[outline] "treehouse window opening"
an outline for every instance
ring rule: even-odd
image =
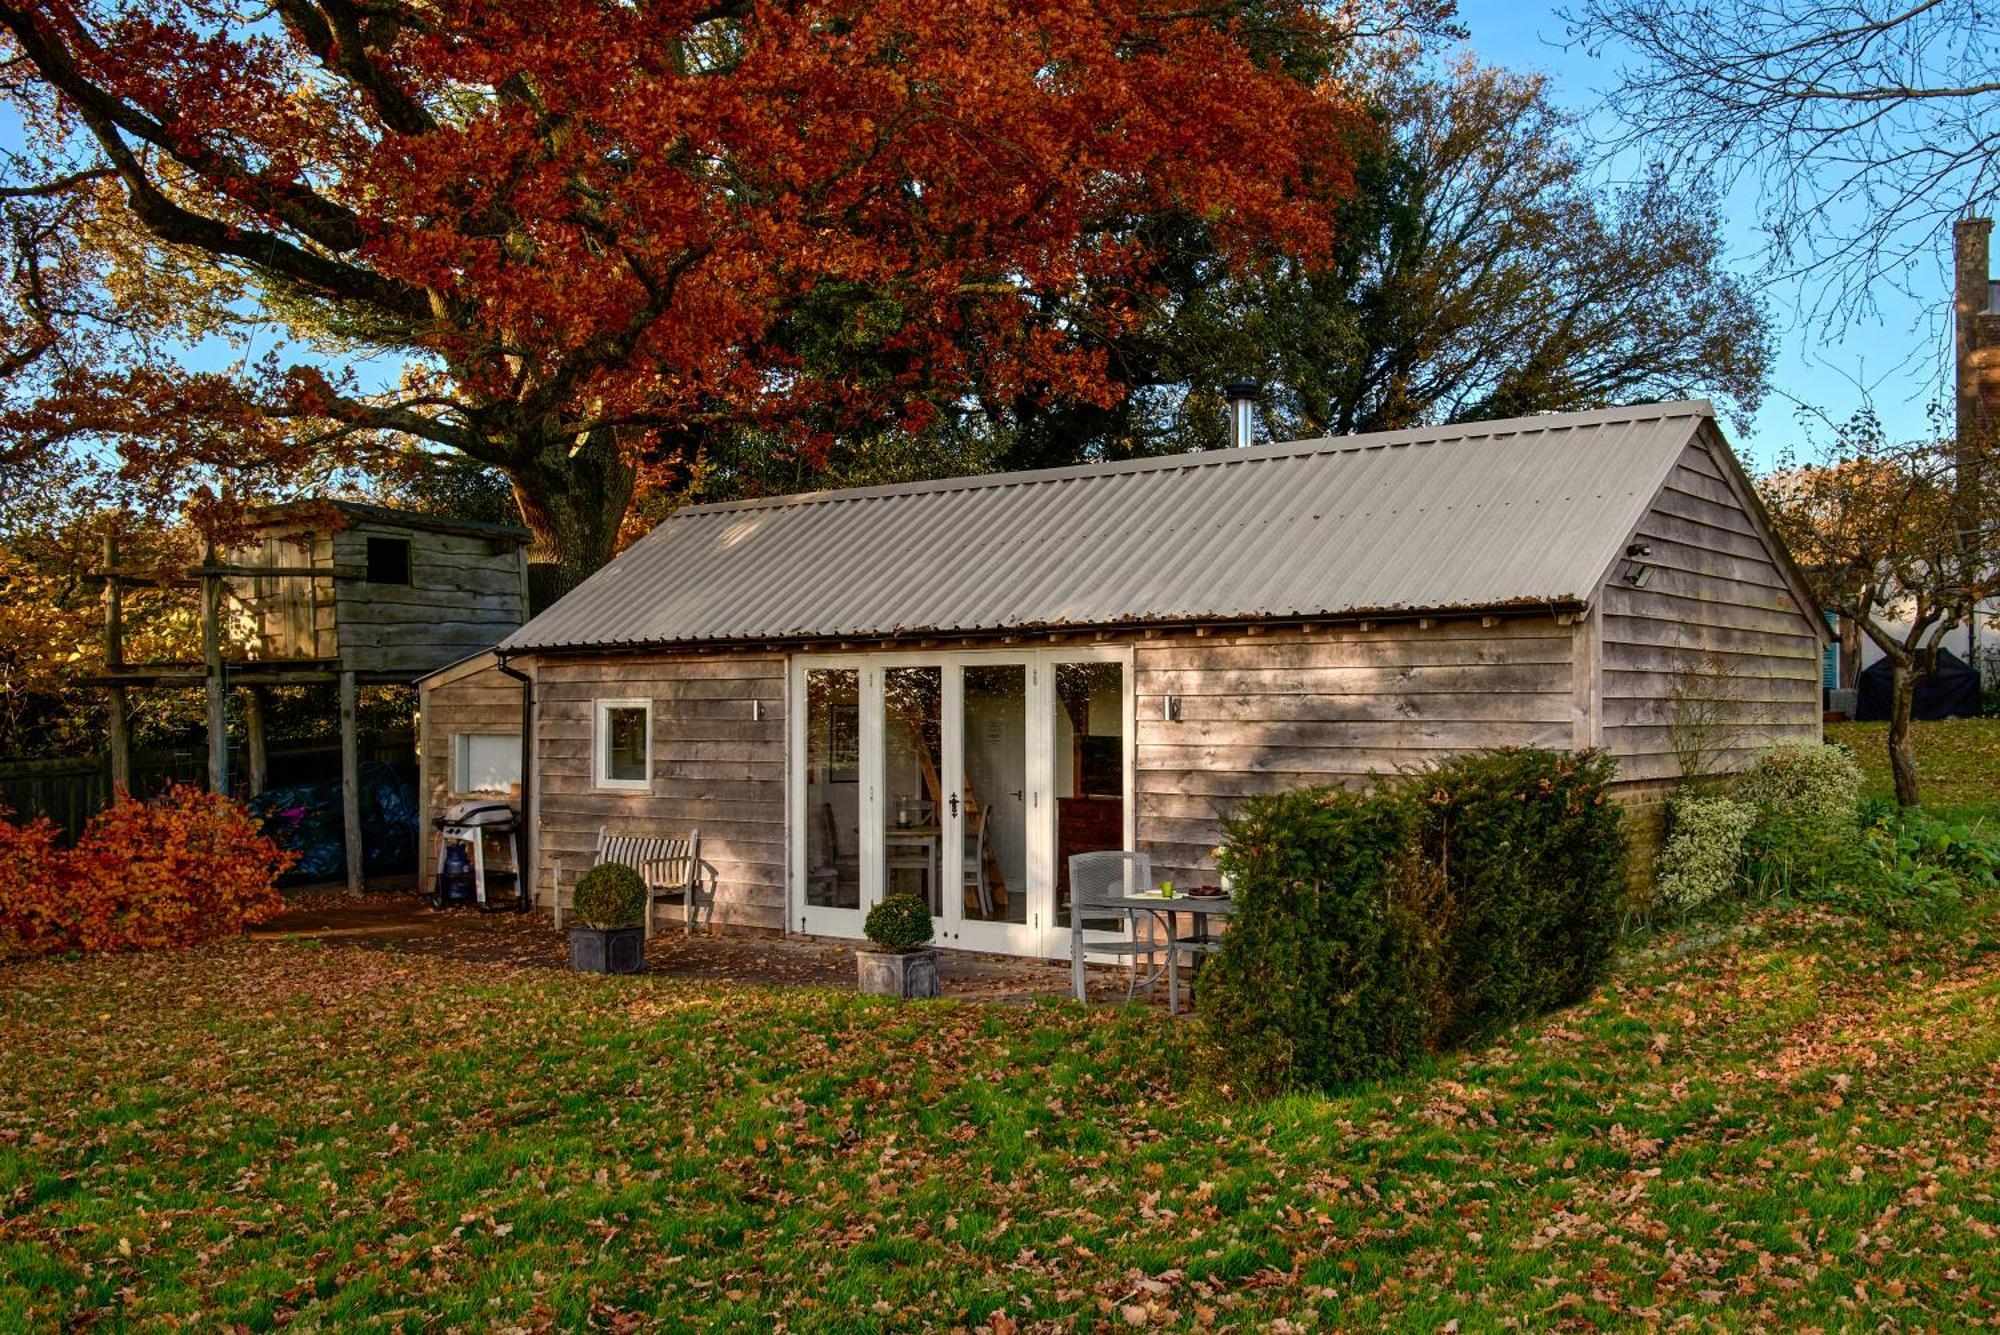
[[[366,579],[368,583],[407,586],[412,584],[411,542],[407,539],[371,537],[367,539]]]

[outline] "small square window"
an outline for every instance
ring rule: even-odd
[[[650,700],[600,700],[596,706],[596,780],[599,787],[644,789],[650,787]]]
[[[370,583],[408,586],[412,583],[411,540],[400,538],[369,537],[366,541],[366,578]]]
[[[521,779],[521,739],[519,733],[491,734],[460,733],[455,736],[453,791],[459,793],[504,794],[517,790]]]

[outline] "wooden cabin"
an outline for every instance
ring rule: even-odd
[[[406,681],[492,647],[528,619],[527,530],[514,526],[431,516],[350,502],[317,501],[273,509],[260,517],[256,539],[228,556],[232,640],[246,645],[249,658],[260,660],[334,659],[366,681]],[[259,570],[325,570],[325,578],[255,574]]]
[[[499,646],[496,656],[425,679],[425,754],[447,770],[484,735],[519,737],[521,690],[532,692],[529,799],[536,895],[566,894],[604,832],[655,835],[698,829],[721,924],[854,939],[870,906],[895,890],[929,897],[941,945],[1042,957],[1068,953],[1067,857],[1106,846],[1146,849],[1160,879],[1210,881],[1223,820],[1245,796],[1318,783],[1356,783],[1454,752],[1505,745],[1608,749],[1635,801],[1674,780],[1667,701],[1676,668],[1720,660],[1731,675],[1723,763],[1738,768],[1774,740],[1820,736],[1819,671],[1828,630],[1705,402],[1679,402],[685,508]]]

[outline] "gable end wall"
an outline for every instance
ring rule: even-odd
[[[1760,520],[1748,510],[1720,464],[1698,443],[1689,444],[1633,537],[1653,549],[1643,561],[1655,571],[1646,589],[1634,588],[1621,578],[1627,562],[1617,562],[1601,594],[1597,624],[1601,645],[1599,737],[1619,763],[1619,778],[1627,783],[1678,779],[1668,740],[1668,695],[1676,668],[1694,664],[1710,651],[1720,654],[1736,674],[1730,688],[1734,725],[1720,760],[1725,771],[1746,769],[1759,751],[1779,741],[1821,738],[1821,641],[1770,551]]]

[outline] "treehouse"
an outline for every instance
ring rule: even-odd
[[[527,619],[527,531],[511,526],[430,516],[347,502],[311,502],[267,511],[253,541],[230,552],[223,563],[228,607],[227,639],[256,663],[319,661],[333,671],[353,671],[362,682],[405,682],[492,646]]]
[[[357,802],[358,748],[356,694],[360,684],[413,684],[419,677],[489,648],[526,621],[528,608],[527,530],[512,526],[420,514],[349,502],[320,500],[270,508],[258,516],[246,543],[210,553],[201,566],[166,580],[119,569],[115,543],[105,549],[105,670],[93,681],[107,690],[112,777],[120,787],[130,787],[129,690],[201,686],[207,695],[210,789],[231,791],[227,735],[231,701],[238,700],[244,726],[250,795],[265,786],[265,688],[284,685],[337,684],[349,885],[358,889],[362,862]],[[201,662],[128,663],[124,657],[120,590],[127,585],[161,583],[200,590]]]

